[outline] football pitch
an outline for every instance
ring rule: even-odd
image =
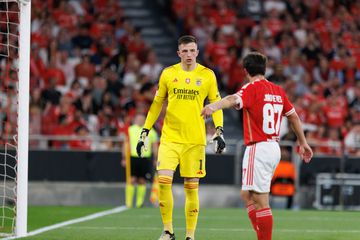
[[[123,211],[86,221],[69,225],[29,237],[20,239],[47,240],[157,240],[162,230],[162,225],[158,208],[142,208],[140,209],[126,209]],[[273,240],[351,240],[360,239],[360,212],[340,211],[299,211],[273,210],[274,220],[274,229]],[[235,208],[202,208],[200,212],[196,237],[197,240],[233,240],[238,239],[255,240],[256,238],[249,221],[245,209]],[[83,217],[94,213],[103,211],[110,208],[88,207],[29,207],[28,227],[30,232],[34,230],[58,223]],[[184,239],[185,225],[184,211],[182,208],[174,209],[174,223],[176,239]]]

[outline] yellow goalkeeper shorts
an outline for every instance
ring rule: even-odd
[[[205,146],[203,145],[188,144],[167,142],[161,142],[159,147],[158,156],[157,166],[157,170],[175,170],[179,164],[180,174],[181,177],[196,178],[201,178],[206,175],[205,164]]]

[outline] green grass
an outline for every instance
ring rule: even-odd
[[[0,207],[0,232],[3,233],[11,233],[13,228],[15,216],[15,210],[14,206],[9,205],[5,205],[7,206]]]
[[[133,209],[93,220],[71,225],[34,236],[21,239],[46,240],[153,240],[158,238],[161,232],[162,227],[159,210],[155,208],[144,208],[142,209]],[[273,240],[352,240],[359,239],[360,231],[360,212],[299,211],[273,210],[274,220],[274,229]],[[196,240],[223,240],[238,239],[255,240],[256,238],[244,209],[201,209],[197,229]],[[106,209],[107,208],[87,207],[30,207],[29,212],[29,231],[59,222],[76,218]],[[177,239],[184,239],[185,225],[185,221],[183,209],[174,209],[174,226]]]

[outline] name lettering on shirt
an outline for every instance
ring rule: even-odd
[[[264,96],[264,101],[267,102],[280,103],[284,102],[282,100],[282,97],[280,95],[266,94]]]

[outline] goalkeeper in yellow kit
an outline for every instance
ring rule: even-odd
[[[201,116],[201,111],[207,98],[211,103],[221,99],[217,86],[216,78],[213,71],[197,63],[196,59],[199,53],[195,37],[187,35],[179,38],[178,43],[178,55],[181,59],[180,63],[176,64],[164,69],[160,77],[158,89],[148,113],[137,147],[138,156],[142,156],[143,151],[147,148],[146,143],[147,135],[160,114],[163,103],[167,98],[168,103],[160,142],[157,164],[159,187],[159,203],[162,220],[164,228],[159,240],[175,239],[172,222],[173,204],[172,186],[173,174],[179,164],[180,174],[184,179],[186,230],[186,240],[193,240],[195,232],[199,210],[199,201],[198,194],[199,178],[206,176],[205,163],[205,153],[206,139],[205,124],[204,120]],[[212,117],[217,130],[213,138],[216,153],[221,153],[225,148],[225,144],[223,136],[223,114],[221,110],[213,113]]]

